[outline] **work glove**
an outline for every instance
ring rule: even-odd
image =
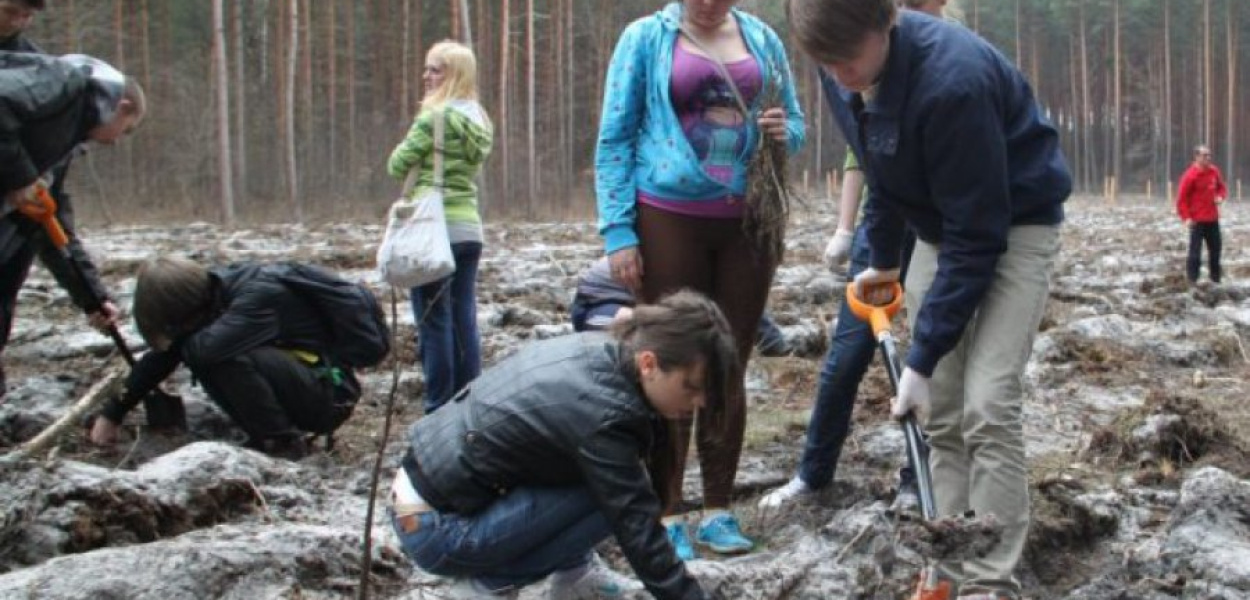
[[[887,304],[893,300],[893,289],[882,284],[895,283],[899,281],[900,269],[893,269],[879,270],[875,268],[867,268],[854,277],[855,294],[861,301],[874,305],[882,305]],[[874,289],[869,290],[870,286]]]
[[[918,423],[923,429],[927,424],[931,411],[930,388],[930,378],[921,375],[907,366],[904,370],[899,382],[898,395],[891,401],[891,415],[896,419],[902,419],[909,413],[914,413]]]
[[[824,251],[823,257],[826,265],[830,270],[836,273],[843,264],[848,260],[853,238],[853,232],[838,228],[830,239]]]

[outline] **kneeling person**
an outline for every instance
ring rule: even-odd
[[[356,321],[344,316],[330,314],[315,296],[329,281],[356,288],[324,271],[295,263],[261,264],[247,263],[211,268],[180,258],[158,258],[142,266],[135,289],[133,311],[140,333],[152,348],[131,370],[123,396],[110,400],[95,420],[89,437],[98,445],[115,442],[122,418],[147,394],[184,362],[209,396],[248,436],[247,446],[283,458],[299,458],[307,453],[305,434],[331,434],[347,419],[360,395],[360,386],[349,363],[339,359],[344,349],[363,343],[386,344],[386,340],[339,340],[342,327],[331,319]],[[371,296],[361,302],[361,312],[378,309]]]
[[[586,332],[533,343],[482,374],[458,398],[410,427],[407,449],[393,487],[393,523],[405,552],[422,570],[459,579],[452,590],[460,597],[516,597],[519,588],[552,575],[551,598],[618,597],[634,584],[592,560],[592,547],[613,534],[640,580],[657,599],[695,599],[708,597],[677,557],[660,522],[662,502],[652,483],[668,481],[664,474],[650,473],[644,459],[653,444],[667,443],[668,420],[689,419],[698,409],[720,402],[739,363],[729,325],[714,303],[694,292],[678,292],[616,321],[608,332]]]

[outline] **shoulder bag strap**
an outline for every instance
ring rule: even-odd
[[[684,22],[679,22],[678,26],[681,32],[701,51],[709,58],[715,67],[719,75],[727,82],[733,94],[739,109],[745,118],[751,114],[749,109],[743,97],[734,80],[717,54],[711,51],[687,26]]]
[[[443,159],[445,135],[445,106],[435,119],[434,127],[435,131],[435,137],[433,149],[434,155],[434,186],[441,189],[444,185],[444,168]],[[401,190],[401,198],[409,197],[416,184],[420,171],[420,166],[416,165],[408,172]]]

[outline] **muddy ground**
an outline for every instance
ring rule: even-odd
[[[1250,207],[1231,200],[1224,212],[1225,282],[1189,287],[1182,276],[1187,235],[1162,201],[1075,199],[1071,204],[1050,300],[1028,369],[1025,429],[1032,471],[1033,523],[1025,559],[1017,572],[1030,598],[1250,599],[1250,420],[1247,343],[1250,338]],[[132,414],[123,443],[108,449],[90,447],[76,430],[50,455],[0,463],[0,598],[343,598],[357,595],[370,477],[396,363],[400,369],[386,480],[398,453],[397,433],[418,416],[422,382],[413,362],[411,313],[402,299],[398,306],[400,345],[393,361],[365,375],[367,394],[331,452],[290,464],[237,448],[238,433],[181,371],[166,387],[187,399],[191,433],[172,437],[147,433]],[[754,509],[760,493],[787,480],[797,463],[828,328],[844,284],[819,264],[832,214],[808,214],[793,218],[785,264],[777,275],[770,307],[796,349],[794,356],[754,359],[749,372],[751,416],[738,482],[743,525],[760,543],[755,553],[731,560],[702,557],[691,568],[720,598],[903,598],[923,560],[900,535],[909,535],[886,510],[902,455],[902,436],[887,418],[888,382],[875,365],[861,389],[855,424],[834,484],[814,501],[765,515]],[[491,224],[479,283],[485,359],[488,365],[527,340],[571,332],[566,311],[576,272],[601,252],[591,224]],[[19,320],[4,359],[10,390],[0,406],[0,454],[40,431],[119,360],[107,339],[89,330],[47,272],[36,271],[21,295]],[[227,232],[206,224],[88,229],[85,234],[121,304],[128,304],[138,263],[157,254],[182,253],[210,261],[301,259],[328,265],[374,284],[371,266],[378,226],[342,223],[315,227],[273,226]],[[373,522],[370,578],[374,598],[440,598],[445,583],[409,569],[378,509]],[[691,466],[685,499],[698,505],[698,472]],[[624,566],[610,543],[602,549],[610,562]],[[129,323],[122,333],[137,346],[140,340]],[[526,591],[524,598],[541,598],[542,585]]]

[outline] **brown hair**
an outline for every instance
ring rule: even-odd
[[[153,348],[165,345],[200,326],[208,313],[213,300],[209,273],[206,268],[192,261],[176,257],[159,257],[146,263],[140,268],[135,289],[132,311],[140,334]]]
[[[846,61],[853,58],[867,35],[873,32],[884,32],[891,26],[897,10],[894,0],[787,0],[787,15],[793,36],[800,47],[819,63],[824,64]]]
[[[718,306],[704,295],[688,290],[682,290],[664,297],[659,302],[649,305],[638,305],[631,316],[614,322],[610,330],[620,342],[626,357],[642,351],[654,352],[661,370],[686,367],[705,360],[707,379],[705,386],[709,406],[716,406],[726,397],[729,383],[740,367],[732,330]],[[634,369],[632,361],[625,361],[627,368]]]

